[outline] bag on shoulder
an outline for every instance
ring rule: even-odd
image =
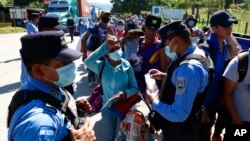
[[[89,113],[98,113],[100,110],[102,106],[102,101],[103,101],[102,99],[103,91],[101,83],[101,80],[102,75],[105,64],[105,61],[104,61],[99,75],[100,83],[100,84],[97,85],[94,89],[92,93],[88,98],[89,99],[87,99],[92,108],[92,111]]]
[[[103,93],[102,92],[102,88],[100,84],[98,84],[94,89],[90,97],[87,99],[92,108],[92,109],[91,113],[95,113],[99,112],[100,108],[101,110],[102,104],[102,97]]]
[[[95,26],[92,30],[91,28],[91,34],[87,41],[87,49],[91,51],[95,51],[101,44],[100,43],[100,39],[98,31],[98,27],[96,24]]]

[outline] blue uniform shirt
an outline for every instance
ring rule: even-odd
[[[205,108],[206,107],[210,104],[215,102],[219,100],[219,95],[220,93],[219,88],[221,87],[221,83],[222,77],[224,70],[226,61],[227,53],[226,44],[224,41],[223,48],[224,48],[222,52],[220,49],[220,47],[217,39],[214,33],[211,33],[210,39],[209,40],[212,46],[215,47],[215,54],[214,69],[214,76],[212,80],[211,81],[210,88],[208,93],[203,104],[204,104]]]
[[[35,22],[30,21],[27,25],[26,27],[27,33],[28,35],[38,32],[38,28],[37,24],[33,23]]]
[[[156,99],[153,100],[152,104],[152,108],[162,115],[164,118],[172,122],[181,122],[185,121],[191,112],[192,106],[197,93],[203,92],[208,83],[208,71],[199,61],[192,59],[187,62],[189,63],[184,63],[174,70],[171,80],[172,82],[176,87],[175,100],[173,104],[169,105]],[[180,55],[182,56],[188,54],[197,54],[205,56],[204,52],[194,44],[188,48],[185,52]]]
[[[60,111],[48,105],[40,100],[32,100],[32,101],[19,107],[13,115],[12,119],[10,123],[8,134],[8,141],[49,141],[60,140],[68,134],[68,130],[71,126],[70,122],[65,123],[65,114]],[[62,100],[62,95],[59,90],[52,88],[46,84],[33,78],[29,76],[27,82],[20,89],[33,90],[40,90],[44,92],[49,94],[53,91],[54,94],[58,99]]]

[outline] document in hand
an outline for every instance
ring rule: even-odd
[[[154,93],[156,96],[159,92],[158,86],[157,85],[155,79],[152,78],[148,72],[146,75],[145,73],[145,78],[147,89],[151,91],[153,95]]]

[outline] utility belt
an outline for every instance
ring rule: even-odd
[[[199,129],[201,122],[201,115],[197,116],[197,114],[193,114],[192,114],[183,122],[171,122],[167,120],[163,117],[157,112],[155,111],[151,111],[148,116],[149,122],[150,120],[151,125],[153,128],[154,129],[158,131],[158,130],[162,129],[163,132],[167,131],[168,133],[170,132],[174,134],[176,136],[182,136],[188,134],[186,135],[197,133],[197,132]],[[203,113],[198,113],[198,114],[202,114]]]

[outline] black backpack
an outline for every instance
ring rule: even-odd
[[[239,74],[239,78],[238,82],[242,82],[244,79],[246,75],[248,67],[248,58],[247,56],[249,55],[249,51],[245,50],[243,51],[242,51],[236,56],[235,57],[238,57],[239,62],[238,69]],[[214,63],[215,59],[215,52],[214,47],[209,41],[208,39],[208,41],[201,44],[198,46],[202,49],[205,50],[207,49],[211,58],[213,61]],[[234,57],[232,58],[231,58],[227,60],[226,59],[225,68],[226,68],[229,63]]]
[[[94,25],[96,26],[92,29],[90,29],[91,33],[91,35],[89,37],[89,41],[87,43],[87,49],[91,51],[95,51],[101,44],[101,40],[100,42],[101,39],[99,34],[98,31],[99,26],[98,25]]]
[[[41,100],[59,110],[63,112],[76,128],[78,128],[78,122],[79,120],[77,115],[71,111],[71,110],[68,106],[70,99],[68,94],[65,94],[65,97],[63,101],[58,100],[57,98],[52,95],[47,94],[41,91],[35,90],[37,91],[25,90],[18,90],[12,98],[11,102],[8,108],[8,114],[7,127],[9,127],[11,119],[15,112],[20,106],[30,102],[35,99],[37,99]]]

